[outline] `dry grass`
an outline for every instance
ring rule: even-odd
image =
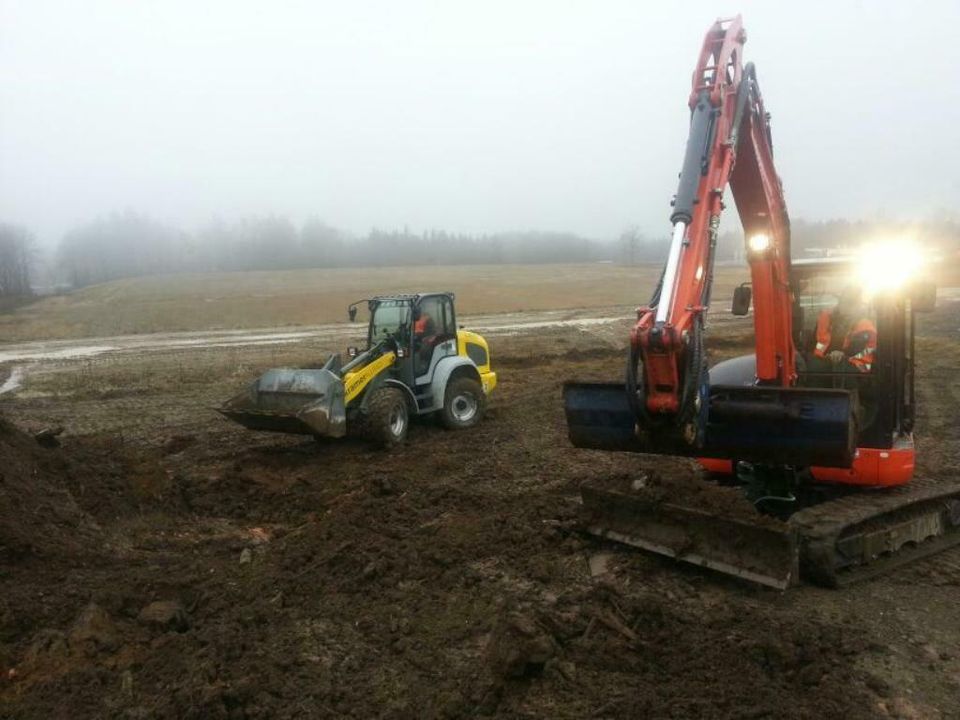
[[[22,398],[52,397],[61,400],[107,400],[153,396],[182,396],[223,398],[224,393],[235,391],[271,367],[315,367],[336,350],[301,344],[296,346],[280,346],[241,348],[220,348],[137,355],[108,355],[87,360],[47,364],[30,372],[28,387],[18,395]]]
[[[659,276],[660,266],[627,267],[608,264],[578,265],[466,266],[407,268],[378,268],[176,275],[129,279],[91,287],[66,296],[49,297],[0,317],[0,341],[89,337],[156,332],[314,325],[345,320],[347,303],[375,294],[452,289],[457,295],[458,312],[466,314],[629,305],[646,302]],[[718,268],[714,298],[721,303],[732,294],[732,286],[746,278],[746,268]]]

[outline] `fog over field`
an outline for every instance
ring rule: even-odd
[[[652,235],[664,234],[686,134],[689,79],[704,32],[718,14],[742,13],[749,35],[745,59],[754,61],[773,122],[778,163],[792,215],[808,219],[926,219],[954,214],[960,182],[956,128],[960,121],[959,47],[952,36],[960,21],[960,5],[952,0],[914,4],[898,2],[717,3],[553,2],[434,3],[425,1],[340,3],[214,1],[147,3],[2,0],[0,4],[0,157],[0,219],[29,228],[41,246],[54,246],[70,228],[128,209],[191,231],[218,219],[277,214],[299,225],[312,216],[354,235],[377,228],[478,234],[531,229],[564,231],[595,239],[614,238],[628,225]]]
[[[960,165],[960,0],[652,1],[635,0],[0,0],[0,718],[377,719],[383,720],[721,718],[944,720],[960,717]]]

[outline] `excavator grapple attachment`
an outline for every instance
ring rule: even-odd
[[[625,385],[617,383],[587,383],[571,382],[564,385],[564,402],[570,440],[577,447],[677,456],[731,459],[757,463],[831,467],[850,467],[856,451],[855,395],[845,390],[803,388],[711,386],[703,442],[699,445],[684,440],[682,428],[654,421],[641,428],[629,402]]]
[[[223,404],[218,410],[221,414],[250,429],[319,436],[342,437],[346,432],[346,416],[343,382],[339,376],[327,369],[307,369],[277,368],[267,371],[246,389]]]

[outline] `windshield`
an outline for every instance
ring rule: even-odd
[[[810,342],[814,342],[818,320],[822,313],[843,313],[844,308],[837,308],[841,303],[841,297],[846,293],[857,288],[859,284],[843,274],[826,274],[802,279],[800,284],[797,303],[801,312],[801,326],[794,329],[805,334]],[[843,317],[844,323],[848,325],[862,318],[866,318],[875,323],[875,309],[869,299],[865,297],[863,302],[850,309],[856,317]],[[812,347],[801,347],[800,351],[812,350]]]
[[[370,343],[374,344],[390,337],[402,339],[409,330],[410,325],[411,309],[408,301],[396,300],[387,300],[379,303],[376,308],[372,317]]]

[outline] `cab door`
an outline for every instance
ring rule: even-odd
[[[391,340],[395,343],[397,351],[397,359],[391,371],[391,375],[409,387],[414,383],[414,360],[412,351],[413,339],[413,318],[415,311],[412,301],[407,298],[388,298],[371,303],[371,317],[368,332],[368,349],[377,343],[386,340]]]
[[[456,339],[456,322],[453,303],[449,295],[426,295],[421,298],[414,312],[413,354],[414,370],[417,385],[427,384],[431,381],[437,364],[442,358],[457,354]]]

